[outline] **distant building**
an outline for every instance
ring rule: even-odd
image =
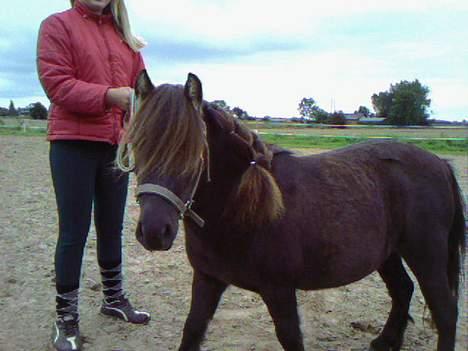
[[[359,123],[361,119],[365,117],[365,115],[361,113],[344,113],[344,117],[346,121],[347,124],[357,124]]]
[[[359,121],[360,124],[382,124],[385,120],[385,118],[383,117],[362,117]]]
[[[24,107],[18,107],[17,109],[18,115],[23,116],[29,116],[32,108],[33,108],[34,104],[29,104],[28,106]]]
[[[433,119],[429,119],[428,121],[430,125],[435,126],[467,126],[468,124],[468,123],[466,120],[460,121],[452,121]]]
[[[284,118],[274,117],[269,117],[269,121],[275,123],[283,123],[288,122],[288,119]]]
[[[9,114],[9,110],[8,108],[0,107],[0,116],[8,116]]]

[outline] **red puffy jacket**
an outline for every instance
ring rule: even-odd
[[[49,117],[48,140],[79,140],[102,141],[117,145],[122,133],[124,111],[116,107],[107,108],[105,99],[108,88],[127,86],[134,87],[136,78],[144,66],[141,55],[133,51],[122,38],[114,24],[111,14],[99,16],[92,13],[81,1],[76,1],[74,8],[48,17],[42,24],[39,34],[37,60],[39,77],[45,91],[51,102]]]

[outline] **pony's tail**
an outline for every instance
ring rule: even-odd
[[[465,209],[465,205],[461,191],[461,190],[455,178],[453,168],[449,165],[450,172],[454,197],[455,213],[451,229],[449,233],[448,242],[448,264],[447,271],[450,288],[458,302],[459,292],[460,276],[464,281],[464,269],[465,245],[466,237],[465,239],[466,230],[465,217],[464,213]]]
[[[280,217],[284,211],[284,206],[282,194],[275,179],[267,169],[257,164],[251,164],[241,177],[240,183],[232,203],[237,205],[238,207],[234,209],[236,220],[239,224],[245,224],[249,225],[256,224],[261,225],[272,222]]]

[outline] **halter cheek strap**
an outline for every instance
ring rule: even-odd
[[[190,200],[185,203],[176,195],[173,192],[166,188],[155,184],[146,183],[141,185],[136,188],[136,196],[138,197],[144,194],[151,194],[161,196],[167,200],[177,208],[180,214],[180,219],[184,219],[185,215],[186,216],[190,217],[198,226],[203,227],[204,225],[204,220],[190,208],[193,203],[193,200]]]
[[[147,194],[157,195],[166,199],[178,209],[180,219],[183,219],[187,216],[191,218],[198,226],[202,228],[204,226],[205,222],[199,215],[194,212],[191,208],[194,202],[193,198],[198,187],[201,176],[203,169],[203,161],[201,161],[200,168],[196,180],[195,184],[193,188],[188,201],[184,203],[180,198],[169,189],[155,184],[149,183],[145,183],[137,186],[136,190],[136,194],[137,200],[140,195]]]

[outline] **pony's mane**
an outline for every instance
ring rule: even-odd
[[[135,156],[135,165],[138,178],[143,179],[156,169],[159,176],[187,175],[194,175],[198,169],[205,146],[205,126],[204,122],[192,107],[192,103],[184,96],[184,87],[180,85],[173,85],[165,84],[157,87],[143,100],[136,114],[130,124],[127,136],[127,141],[132,143],[133,152]]]
[[[211,103],[205,103],[204,110],[205,114],[208,114],[215,118],[220,127],[233,137],[239,145],[237,149],[242,150],[247,148],[249,160],[247,161],[255,161],[263,167],[269,170],[271,169],[271,163],[274,155],[272,145],[265,144],[259,137],[241,122],[228,112],[215,104]]]
[[[137,178],[142,181],[150,174],[154,172],[161,176],[177,176],[182,175],[193,176],[199,169],[202,157],[207,150],[206,125],[202,115],[196,111],[191,102],[185,95],[183,86],[165,84],[153,89],[143,100],[129,126],[125,142],[132,143]],[[245,159],[246,167],[238,186],[228,202],[225,213],[242,225],[264,224],[278,218],[284,210],[282,196],[275,179],[270,172],[274,153],[271,146],[264,143],[258,136],[228,113],[212,104],[203,102],[203,112],[207,119],[214,120],[221,128],[226,137],[231,139],[235,152]]]
[[[236,190],[226,207],[225,216],[234,217],[238,223],[249,225],[262,225],[273,221],[280,217],[284,211],[284,206],[281,192],[271,172],[273,158],[275,153],[280,153],[284,151],[273,146],[265,144],[256,134],[226,111],[213,104],[205,104],[204,112],[214,118],[219,125],[232,140],[235,145],[237,152],[244,157],[246,164],[246,170],[243,174]]]

